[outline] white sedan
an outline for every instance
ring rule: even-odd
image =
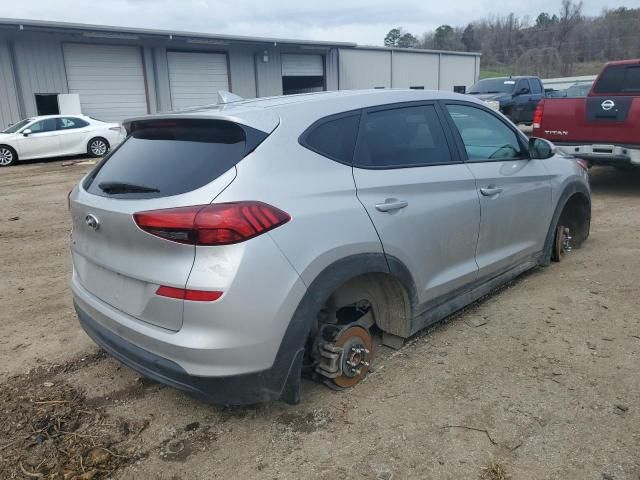
[[[0,132],[0,167],[12,165],[19,160],[25,160],[61,156],[86,154],[96,157],[102,156],[123,141],[125,137],[125,129],[117,123],[107,123],[82,115],[50,115],[30,118],[21,121]]]

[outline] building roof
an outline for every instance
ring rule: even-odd
[[[168,30],[126,27],[28,19],[0,18],[0,29],[21,31],[25,30],[32,31],[68,32],[79,33],[89,38],[106,38],[126,40],[136,40],[140,38],[159,38],[183,40],[199,43],[215,45],[225,45],[232,42],[250,44],[297,45],[321,48],[330,48],[335,47],[385,51],[403,51],[417,53],[445,53],[449,55],[479,56],[481,53],[469,52],[445,51],[410,48],[395,48],[376,46],[360,46],[354,42],[337,42],[295,39],[290,39],[216,34],[175,30]]]
[[[249,43],[299,44],[332,47],[355,47],[357,43],[320,41],[244,36],[215,34],[174,30],[165,30],[88,24],[52,21],[22,19],[0,18],[0,27],[14,27],[18,30],[36,30],[67,31],[87,33],[88,38],[97,33],[103,33],[105,38],[126,39],[138,39],[130,37],[165,37],[169,39],[181,39],[190,38],[195,39],[227,41]]]

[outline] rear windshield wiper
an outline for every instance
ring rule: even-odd
[[[110,194],[133,193],[156,193],[161,191],[156,188],[123,182],[102,182],[97,185],[104,192]]]

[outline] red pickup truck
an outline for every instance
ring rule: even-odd
[[[535,112],[533,122],[533,136],[550,140],[564,152],[586,160],[593,164],[609,165],[624,168],[632,166],[640,167],[640,59],[608,62],[595,82],[586,98],[547,98],[540,101]]]

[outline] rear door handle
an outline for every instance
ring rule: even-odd
[[[503,190],[502,188],[491,186],[487,187],[483,187],[479,189],[482,195],[487,196],[493,196],[498,194],[502,192]]]
[[[408,201],[399,200],[394,198],[387,198],[384,203],[379,203],[375,205],[376,209],[381,212],[389,212],[397,210],[404,208],[408,206]]]

